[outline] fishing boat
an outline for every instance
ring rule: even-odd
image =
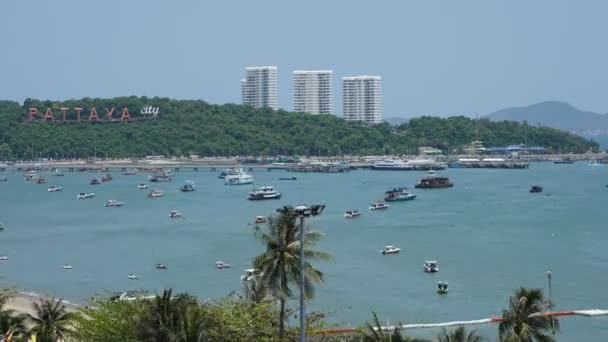
[[[108,200],[106,204],[105,203],[105,207],[122,207],[124,204],[124,202],[122,202],[114,200]]]
[[[438,264],[437,261],[425,261],[423,266],[424,270],[424,272],[430,273],[434,273],[439,271],[439,269],[437,265]]]
[[[241,170],[238,174],[234,175],[227,175],[225,178],[225,184],[228,185],[241,185],[252,184],[254,180],[253,176]]]
[[[429,189],[442,188],[446,188],[453,187],[453,183],[447,177],[437,176],[433,171],[429,171],[427,175],[417,180],[415,187],[418,188]]]
[[[359,210],[347,210],[344,215],[345,218],[352,218],[359,217],[361,214]]]
[[[64,188],[57,186],[51,186],[48,188],[48,192],[57,192],[62,190]]]
[[[439,281],[437,284],[437,290],[436,290],[438,294],[447,294],[448,292],[448,283],[444,281]]]
[[[112,180],[113,179],[111,175],[109,174],[107,174],[105,175],[101,178],[102,183],[103,182],[108,182]]]
[[[190,192],[195,191],[195,189],[194,182],[190,181],[187,181],[181,186],[180,191],[183,192]]]
[[[160,263],[156,265],[156,269],[163,270],[165,270],[169,268],[165,265]]]
[[[297,180],[297,177],[280,177],[279,180],[295,180],[293,181]]]
[[[162,191],[158,190],[154,190],[150,192],[149,191],[148,197],[151,198],[156,198],[163,197],[164,195],[164,193]]]
[[[175,176],[168,171],[160,173],[156,173],[148,177],[149,182],[169,182],[173,181],[174,177]]]
[[[267,218],[264,216],[257,216],[255,220],[255,223],[258,224],[262,224],[267,223]]]
[[[381,202],[375,202],[370,205],[369,210],[378,210],[387,209],[391,206]]]
[[[221,261],[218,261],[214,264],[216,265],[215,267],[219,269],[231,268],[231,265],[225,262]]]
[[[406,187],[399,187],[391,190],[386,191],[384,200],[388,202],[403,201],[415,200],[416,196],[415,194],[410,193]]]
[[[169,217],[172,218],[182,218],[183,214],[180,212],[176,210],[172,210],[170,213]]]
[[[543,188],[541,186],[537,185],[533,185],[529,191],[531,193],[539,193],[543,191]]]
[[[228,176],[231,176],[238,175],[239,172],[240,171],[234,168],[229,168],[231,169],[226,169],[220,172],[218,178],[223,179],[224,179]]]
[[[39,177],[35,180],[36,185],[37,184],[44,184],[46,183],[46,179],[44,177],[41,176]]]
[[[138,276],[134,274],[129,274],[128,277],[128,279],[133,280],[139,279],[138,278]]]
[[[101,181],[97,178],[93,178],[90,182],[89,184],[92,185],[97,185],[101,184]]]
[[[392,245],[387,245],[389,246],[385,246],[381,251],[381,254],[386,255],[393,254],[397,254],[400,252],[400,248],[397,247]]]
[[[282,195],[280,192],[275,191],[273,187],[271,186],[263,186],[262,188],[256,189],[249,193],[248,198],[250,200],[261,200],[280,199]]]
[[[138,189],[147,189],[148,187],[148,185],[146,184],[139,184],[138,187]]]
[[[373,162],[371,166],[371,170],[386,171],[406,171],[415,170],[414,166],[404,162],[400,160],[382,160]]]
[[[73,267],[71,265],[65,264],[67,265],[63,265],[62,268],[65,270],[71,270]]]
[[[94,197],[95,195],[96,194],[91,192],[89,193],[80,193],[77,195],[77,199],[89,199]]]

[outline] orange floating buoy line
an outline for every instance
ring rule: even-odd
[[[502,321],[502,317],[492,317],[483,319],[463,321],[455,321],[439,323],[406,324],[398,326],[383,326],[382,331],[391,331],[398,327],[402,329],[440,328],[456,327],[461,326],[476,325],[492,323],[498,323]],[[582,316],[587,317],[608,316],[608,310],[598,309],[588,309],[586,310],[573,310],[549,312],[544,314],[546,316],[550,316],[554,317],[561,316]],[[311,334],[318,335],[349,335],[356,332],[358,328],[347,328],[333,328],[314,331]]]

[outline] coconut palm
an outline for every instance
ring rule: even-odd
[[[256,225],[255,236],[266,245],[266,251],[254,259],[253,264],[254,268],[260,271],[262,284],[270,289],[272,293],[280,302],[279,320],[279,339],[285,337],[286,301],[293,295],[290,285],[300,283],[300,230],[296,222],[296,218],[283,213],[276,217],[270,217],[265,229]],[[311,265],[308,261],[315,260],[330,260],[330,255],[326,253],[307,249],[321,238],[321,233],[313,231],[304,232],[304,274],[305,298],[309,300],[314,296],[314,283],[323,282],[323,273]]]
[[[459,327],[450,331],[443,329],[437,336],[437,342],[481,342],[486,339],[476,334],[475,330],[468,331],[463,327]]]
[[[503,311],[503,319],[499,325],[499,337],[501,341],[522,342],[551,342],[555,340],[551,333],[559,330],[559,321],[555,318],[544,315],[551,309],[551,302],[544,297],[541,289],[528,289],[523,287],[515,291],[514,295],[510,298],[509,309]]]
[[[373,318],[372,322],[367,322],[364,327],[360,331],[360,338],[362,342],[430,342],[426,339],[414,338],[406,336],[402,332],[402,325],[400,324],[394,327],[393,332],[387,332],[383,328],[377,315],[374,311],[373,314]]]
[[[25,322],[26,316],[22,314],[17,314],[14,310],[5,308],[7,305],[10,299],[14,296],[14,292],[3,288],[0,292],[0,340],[4,337],[11,335],[14,336],[21,335],[25,335],[26,330],[24,322]]]
[[[28,314],[29,318],[33,323],[32,333],[36,334],[37,339],[36,340],[40,342],[55,342],[59,338],[64,339],[67,335],[71,333],[70,323],[73,318],[72,314],[68,312],[66,307],[63,303],[61,299],[43,299],[38,303],[33,303],[34,315]]]
[[[269,287],[264,284],[262,277],[259,275],[250,276],[244,284],[244,294],[243,296],[245,300],[253,304],[259,304],[268,301],[272,299],[269,289]]]
[[[139,329],[138,334],[142,340],[146,341],[163,342],[170,342],[187,341],[185,336],[189,334],[183,330],[191,328],[185,320],[189,309],[197,306],[196,300],[192,297],[188,295],[179,295],[173,298],[172,289],[168,289],[151,301],[146,303],[146,307],[138,323]]]

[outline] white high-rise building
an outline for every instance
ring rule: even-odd
[[[382,108],[381,85],[381,76],[354,76],[352,77],[342,77],[343,93],[343,114],[345,120],[354,121],[361,121],[370,124],[382,123]]]
[[[330,70],[316,70],[312,71],[293,71],[293,85],[294,107],[294,112],[301,112],[313,114],[333,114],[333,72]]]
[[[242,103],[250,105],[257,108],[264,107],[268,107],[275,110],[278,109],[277,97],[278,89],[277,66],[265,66],[263,67],[246,67],[246,78],[241,80],[242,99]]]

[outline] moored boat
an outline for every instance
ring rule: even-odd
[[[170,213],[169,217],[172,218],[182,218],[183,214],[180,212],[176,210],[172,210]]]
[[[135,274],[129,274],[128,277],[128,279],[133,280],[139,279],[137,278],[139,277]]]
[[[37,184],[44,184],[46,183],[46,179],[44,177],[41,176],[39,177],[35,180],[36,185]]]
[[[386,191],[384,200],[388,202],[402,201],[406,201],[413,200],[415,199],[417,195],[410,193],[406,187],[399,187],[391,190]]]
[[[138,174],[134,171],[126,171],[121,173],[124,175],[129,176],[137,175]]]
[[[234,175],[227,175],[225,178],[225,184],[228,185],[241,185],[252,184],[254,180],[253,176],[247,173],[240,170],[238,174]]]
[[[156,269],[163,270],[165,270],[169,268],[165,265],[161,263],[160,263],[156,265]]]
[[[400,252],[400,248],[397,247],[392,245],[387,245],[389,246],[385,246],[381,251],[381,254],[386,255],[392,254],[396,254]]]
[[[2,223],[0,223],[0,231],[3,231],[5,229],[5,225]]]
[[[441,176],[437,176],[434,172],[430,171],[426,176],[419,179],[418,180],[415,186],[417,188],[429,189],[442,188],[446,188],[453,187],[453,183],[446,177]]]
[[[391,206],[381,202],[375,202],[370,205],[369,210],[378,210],[387,209]]]
[[[9,259],[8,256],[0,256],[0,261],[5,261]]]
[[[105,203],[105,207],[122,207],[124,204],[124,202],[122,202],[114,200],[108,200],[106,204]]]
[[[97,185],[101,184],[101,181],[97,178],[93,178],[90,182],[89,184],[92,185]]]
[[[102,183],[103,182],[108,182],[112,180],[113,179],[111,175],[109,174],[107,174],[105,175],[101,178]]]
[[[297,177],[280,177],[279,180],[297,180]]]
[[[154,190],[150,192],[149,191],[148,197],[151,198],[156,198],[163,197],[164,195],[164,193],[162,191],[158,190]]]
[[[280,192],[275,191],[273,187],[271,186],[264,186],[262,187],[253,191],[249,193],[248,198],[250,200],[261,200],[280,199],[282,195]]]
[[[217,177],[224,180],[227,176],[231,176],[238,175],[239,172],[240,171],[234,168],[229,168],[231,169],[226,169],[220,172],[220,175]]]
[[[183,192],[190,192],[195,191],[195,189],[194,182],[190,181],[187,181],[181,186],[180,191]]]
[[[66,270],[70,270],[74,268],[70,265],[68,264],[65,265],[63,265],[62,268]]]
[[[169,182],[173,181],[174,177],[174,175],[170,172],[168,171],[160,173],[156,173],[148,177],[149,181],[152,182]]]
[[[9,181],[8,180],[8,178],[3,176],[1,178],[0,176],[0,181],[5,182]]]
[[[255,223],[258,224],[262,224],[267,223],[267,218],[264,216],[257,216],[255,220]]]
[[[404,162],[400,160],[383,160],[381,161],[377,161],[373,162],[371,166],[371,170],[388,171],[406,171],[415,170],[414,166]]]
[[[447,294],[448,292],[448,283],[444,281],[439,281],[437,284],[437,290],[436,290],[438,294]]]
[[[57,192],[62,190],[64,188],[57,186],[51,186],[48,188],[48,192]]]
[[[89,199],[94,197],[95,195],[95,193],[90,192],[88,193],[80,193],[77,195],[77,199]]]
[[[146,184],[139,184],[138,187],[138,189],[147,189],[148,187],[148,185]]]
[[[216,265],[215,267],[219,269],[231,268],[231,265],[225,262],[221,261],[217,261],[215,265]]]
[[[575,161],[569,158],[564,158],[562,159],[554,160],[553,163],[556,164],[573,164],[574,162]]]
[[[359,217],[361,214],[359,210],[347,210],[344,215],[345,218],[350,218]]]
[[[438,264],[437,261],[425,261],[423,267],[425,272],[430,273],[434,273],[439,271],[439,269],[437,265]]]
[[[58,177],[64,176],[64,173],[58,170],[56,170],[51,174],[54,176],[60,176]]]
[[[543,188],[541,186],[537,185],[534,185],[530,188],[529,192],[532,193],[539,193],[543,191]]]

